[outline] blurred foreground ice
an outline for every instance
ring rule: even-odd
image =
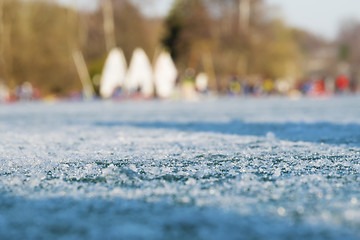
[[[360,239],[360,97],[349,97],[325,100],[302,99],[295,101],[284,99],[219,99],[193,103],[175,102],[124,102],[58,103],[54,105],[39,103],[20,104],[0,107],[0,239],[244,239]]]

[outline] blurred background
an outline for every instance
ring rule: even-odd
[[[69,0],[0,0],[0,102],[23,99],[82,98],[84,86],[84,79],[88,79],[95,96],[99,96],[100,80],[105,61],[110,51],[115,47],[121,48],[129,66],[134,49],[143,48],[152,65],[160,51],[165,49],[170,53],[178,71],[177,86],[182,86],[193,83],[198,72],[206,74],[206,91],[218,94],[259,96],[275,94],[295,96],[326,96],[334,94],[355,93],[360,92],[360,2],[356,0],[340,1],[334,0],[328,1],[242,0]]]

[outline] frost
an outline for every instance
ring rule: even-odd
[[[123,102],[59,103],[51,106],[37,103],[0,106],[0,239],[103,238],[150,239],[360,239],[359,194],[360,166],[360,98],[350,97],[318,102],[309,98],[293,102],[283,99],[222,99],[192,103],[151,101],[145,102]]]

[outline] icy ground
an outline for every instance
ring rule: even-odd
[[[330,99],[301,99],[296,101],[287,99],[228,99],[208,100],[194,103],[149,101],[145,102],[121,102],[59,103],[52,105],[37,103],[0,105],[0,239],[360,239],[360,96]]]

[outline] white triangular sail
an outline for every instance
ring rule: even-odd
[[[112,96],[116,88],[124,86],[123,85],[127,67],[125,58],[122,50],[118,48],[113,48],[110,52],[105,63],[105,64],[101,78],[100,87],[100,95],[104,98],[108,98]]]
[[[162,52],[158,57],[156,62],[155,65],[154,73],[157,95],[162,98],[170,98],[173,94],[175,86],[175,84],[177,76],[177,70],[173,61],[169,53],[167,52]]]
[[[152,96],[154,89],[153,78],[153,74],[152,67],[148,58],[146,54],[142,48],[138,48],[134,50],[133,54],[125,81],[124,86],[128,93],[133,93],[140,90],[143,95],[147,97]]]

